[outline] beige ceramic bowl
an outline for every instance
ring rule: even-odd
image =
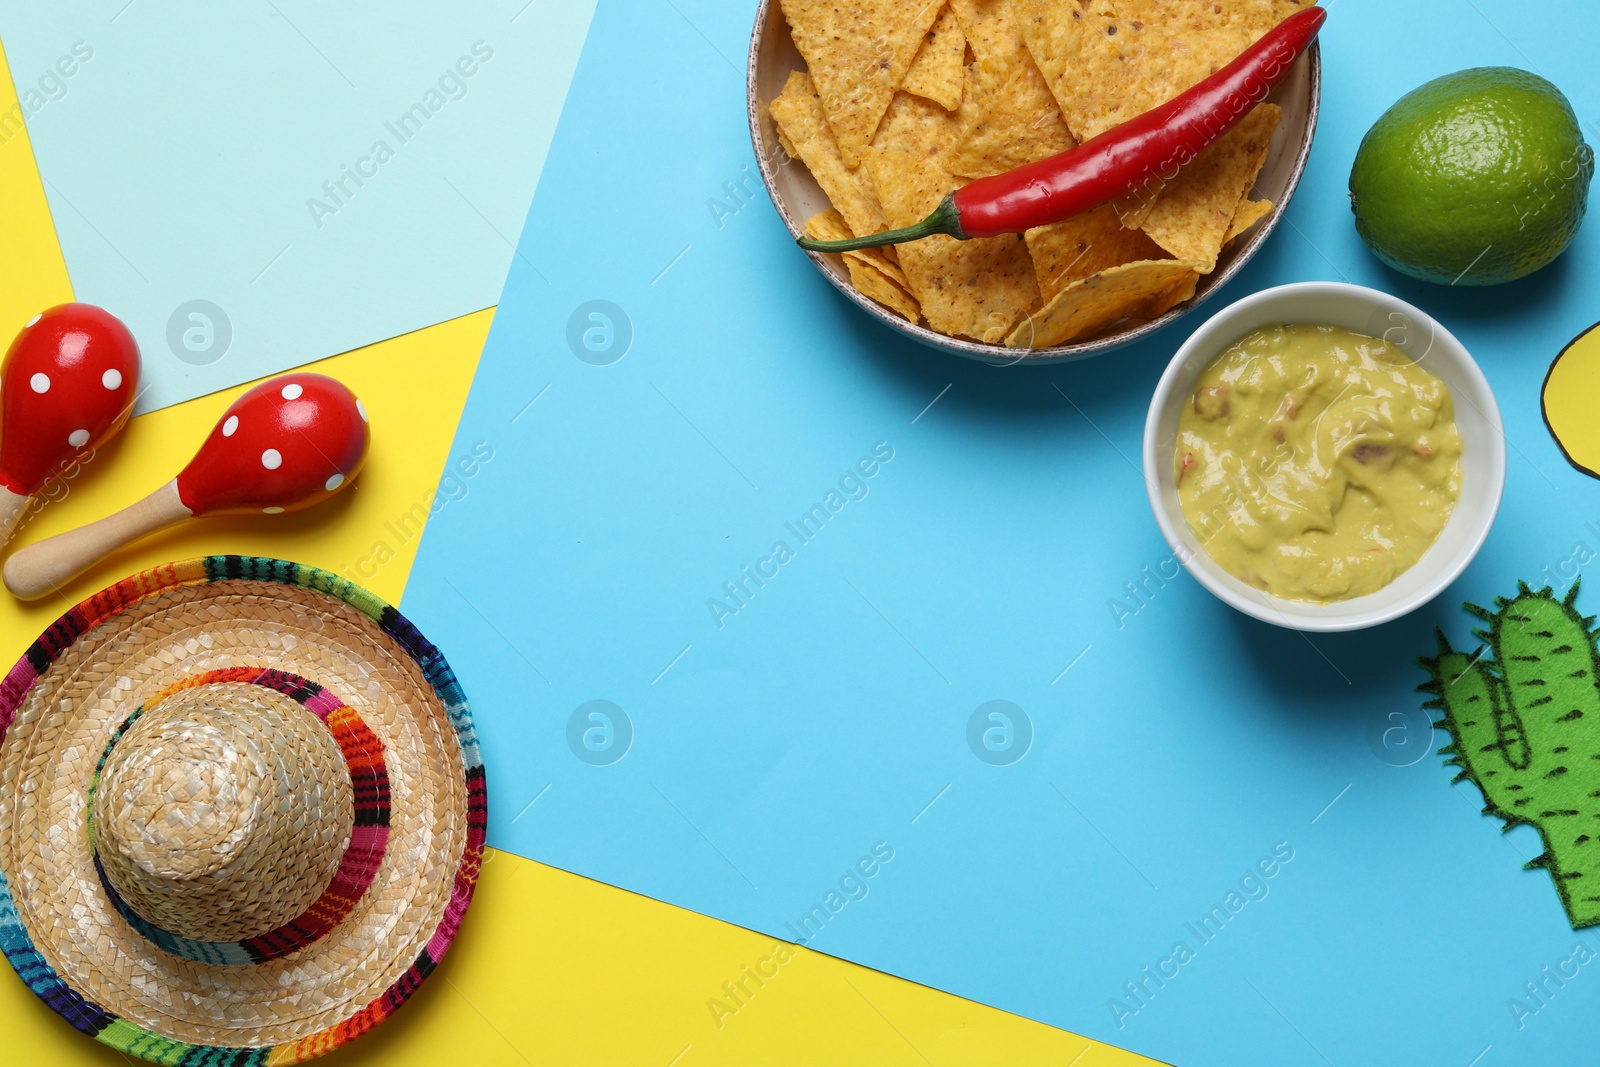
[[[1284,108],[1284,118],[1275,132],[1254,195],[1270,199],[1276,206],[1271,214],[1220,256],[1215,272],[1201,279],[1195,297],[1159,318],[1082,342],[1034,350],[1022,350],[950,337],[912,323],[853,289],[841,256],[804,252],[829,281],[866,313],[895,330],[921,342],[969,358],[996,364],[1061,362],[1099,354],[1155,332],[1206,301],[1248,262],[1277,225],[1302,176],[1316,129],[1320,98],[1320,51],[1315,43],[1268,99]],[[766,105],[781,92],[791,71],[805,69],[777,0],[760,0],[751,42],[747,75],[748,112],[752,141],[767,190],[792,236],[800,237],[804,222],[829,206],[829,201],[801,162],[781,166],[784,156]]]

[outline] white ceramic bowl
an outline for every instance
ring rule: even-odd
[[[1199,328],[1175,355],[1155,390],[1144,431],[1143,464],[1149,500],[1164,537],[1193,576],[1214,595],[1241,612],[1268,623],[1304,631],[1327,632],[1362,629],[1393,620],[1431,601],[1462,573],[1483,545],[1498,511],[1505,480],[1506,444],[1498,405],[1481,370],[1458,340],[1424,311],[1379,291],[1343,283],[1307,282],[1267,289],[1230,305]],[[1233,343],[1259,328],[1280,323],[1330,325],[1385,339],[1409,355],[1450,388],[1463,447],[1461,496],[1441,536],[1417,563],[1386,587],[1366,596],[1326,605],[1275,598],[1228,574],[1208,556],[1181,511],[1173,463],[1180,412],[1204,369]]]
[[[1215,270],[1200,280],[1195,297],[1154,320],[1132,324],[1088,340],[1037,350],[1019,349],[950,337],[910,322],[853,289],[842,256],[803,252],[833,285],[863,311],[885,325],[924,344],[979,361],[999,365],[1064,362],[1103,353],[1153,333],[1199,306],[1229,281],[1259,250],[1280,220],[1301,179],[1317,128],[1321,85],[1320,45],[1314,44],[1266,99],[1282,106],[1285,116],[1275,132],[1252,195],[1271,199],[1275,210],[1221,253]],[[805,69],[777,0],[759,0],[747,67],[747,107],[752,143],[766,189],[791,235],[799,238],[805,221],[829,206],[829,201],[801,162],[788,160],[782,151],[767,106],[781,92],[791,71]]]

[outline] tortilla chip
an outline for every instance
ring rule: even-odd
[[[854,259],[847,257],[846,261],[852,284],[860,293],[900,315],[912,323],[921,323],[920,307],[914,297],[881,272]]]
[[[1005,337],[1015,324],[1042,302],[1025,242],[1017,234],[964,241],[938,235],[898,246],[899,263],[929,325],[938,331],[993,343]],[[930,213],[945,195],[963,183],[939,163],[940,152],[948,146],[958,126],[956,117],[920,97],[899,92],[892,103],[863,164],[873,182],[890,226],[912,225]]]
[[[1192,270],[1185,278],[1141,308],[1134,317],[1155,320],[1180,304],[1187,302],[1195,296],[1201,273]],[[1240,235],[1272,212],[1274,205],[1270,200],[1252,201],[1247,198],[1242,201],[1224,241],[1224,248]]]
[[[795,45],[805,60],[847,168],[857,167],[943,4],[935,0],[780,0]]]
[[[892,249],[868,249],[849,254],[864,258],[868,261],[880,272],[909,294],[910,284],[899,264],[886,254]]]
[[[975,59],[980,64],[994,64],[1010,70],[1026,53],[1026,47],[1012,7],[1011,0],[950,0]]]
[[[952,9],[947,5],[926,36],[901,87],[905,91],[939,103],[947,111],[955,111],[961,105],[965,76],[964,64],[966,47],[965,37]]]
[[[795,159],[799,157],[797,148],[792,141],[785,133],[780,125],[776,130],[780,146],[788,159]]]
[[[1159,0],[1013,0],[1026,43],[1055,96],[1073,134],[1085,141],[1165,102],[1221,68],[1281,20],[1311,4],[1305,0]]]
[[[914,323],[920,321],[920,310],[916,301],[910,294],[904,273],[884,255],[882,249],[866,249],[842,254],[853,286],[864,295],[893,310]],[[837,209],[830,208],[806,222],[805,231],[809,236],[821,240],[835,240],[853,236],[843,217]]]
[[[902,288],[908,288],[908,282],[902,270],[890,255],[894,250],[891,245],[879,248],[869,248],[843,253],[846,258],[854,258],[871,266],[888,277]],[[830,208],[810,218],[805,226],[805,231],[809,236],[821,240],[841,240],[854,236],[839,210]]]
[[[1132,229],[1143,228],[1169,183],[1166,179],[1159,178],[1148,185],[1113,202],[1124,227]],[[1253,224],[1271,212],[1274,206],[1270,201],[1253,202],[1246,200],[1241,202],[1240,207],[1223,242],[1224,248]]]
[[[864,162],[864,170],[873,186],[890,227],[909,225],[924,218],[958,182],[938,164],[938,152],[947,146],[958,127],[952,117],[941,109],[920,98],[901,93],[897,94]]]
[[[1167,258],[1166,254],[1145,232],[1123,228],[1113,205],[1107,204],[1065,221],[1029,230],[1025,237],[1034,265],[1043,299],[1047,302],[1073,283],[1114,267],[1131,262]]]
[[[1264,218],[1271,214],[1275,205],[1269,200],[1252,201],[1247,198],[1240,205],[1234,216],[1228,232],[1224,239],[1224,246],[1230,244],[1242,234]]]
[[[1196,271],[1201,264],[1168,260],[1129,263],[1079,281],[1063,290],[1046,306],[1019,324],[1006,339],[1006,345],[1015,348],[1046,348],[1087,337],[1138,311],[1155,297],[1161,295]]]
[[[1159,245],[1176,258],[1204,263],[1201,272],[1207,274],[1213,270],[1235,216],[1264,163],[1271,135],[1283,116],[1281,108],[1273,104],[1262,104],[1187,166],[1166,187],[1141,228]]]
[[[1072,148],[1077,143],[1024,44],[1012,13],[1010,0],[950,0],[975,57],[973,75],[961,113],[962,128],[944,161],[947,168],[960,176],[974,178],[1001,173]]]
[[[1161,196],[1167,183],[1166,179],[1156,178],[1152,182],[1117,200],[1112,203],[1122,225],[1129,229],[1141,229]]]
[[[945,160],[946,168],[969,179],[1002,173],[1071,149],[1077,144],[1032,60],[1025,55],[1006,81],[987,85],[994,76],[993,68],[981,63],[973,92],[973,108],[963,110],[963,127]]]
[[[802,160],[832,204],[839,209],[854,236],[864,236],[888,228],[882,210],[864,175],[847,167],[841,158],[839,147],[827,122],[810,76],[803,72],[792,72],[781,94],[770,102],[769,110],[791,155]]]
[[[1136,312],[1133,317],[1152,319],[1158,318],[1180,304],[1192,299],[1195,295],[1201,274],[1196,270],[1189,270],[1186,275],[1163,293],[1153,298]]]

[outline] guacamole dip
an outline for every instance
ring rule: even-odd
[[[1328,603],[1378,591],[1415,563],[1437,539],[1460,493],[1462,448],[1448,388],[1398,350],[1378,339],[1323,325],[1265,327],[1227,349],[1202,375],[1179,420],[1175,468],[1183,514],[1210,556],[1229,573],[1277,597]]]

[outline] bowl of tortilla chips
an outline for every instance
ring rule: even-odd
[[[1167,101],[1208,76],[1310,0],[967,0],[761,0],[752,39],[747,79],[750,129],[766,189],[791,234],[830,239],[864,235],[917,222],[960,185],[1062,152]],[[1320,100],[1320,52],[1314,44],[1266,100],[1190,164],[1121,200],[1028,233],[962,241],[940,235],[893,247],[840,254],[807,253],[828,280],[869,315],[924,343],[989,363],[1055,362],[1098,354],[1151,333],[1198,306],[1242,268],[1271,234],[1300,181],[1314,136]]]

